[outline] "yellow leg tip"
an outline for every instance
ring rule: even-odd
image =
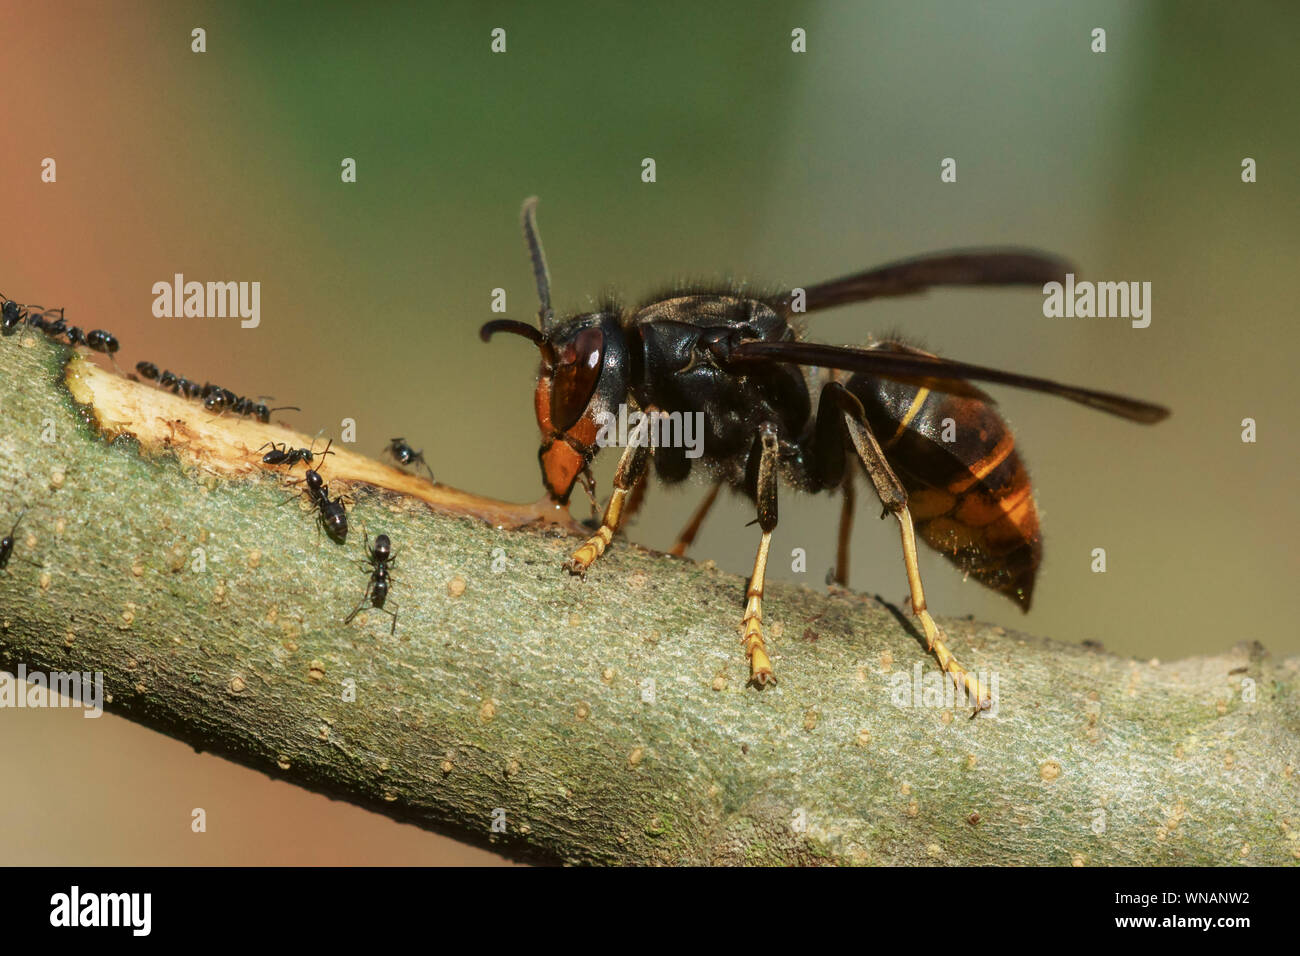
[[[768,656],[762,647],[754,647],[750,654],[751,682],[760,687],[775,682],[771,662]]]
[[[564,566],[571,574],[584,575],[594,561],[604,552],[604,542],[596,538],[592,538],[585,543],[565,562]]]
[[[775,682],[771,660],[766,653],[762,635],[757,620],[751,619],[746,622],[746,629],[743,641],[745,648],[746,655],[750,663],[750,682],[761,688],[767,684]]]
[[[974,712],[971,717],[977,716],[979,712],[984,711],[992,710],[992,701],[991,697],[983,686],[977,679],[971,678],[971,682],[974,687],[968,685],[966,689],[970,699],[974,702]]]

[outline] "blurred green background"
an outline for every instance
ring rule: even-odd
[[[908,254],[969,244],[1031,245],[1070,256],[1086,278],[1152,282],[1153,325],[1141,331],[1118,319],[1044,319],[1037,291],[948,291],[843,310],[811,319],[816,337],[846,344],[895,328],[942,354],[1162,401],[1175,409],[1170,421],[1147,430],[1053,399],[994,388],[1035,479],[1047,554],[1028,617],[926,552],[921,563],[931,608],[1145,658],[1173,658],[1257,639],[1279,655],[1300,650],[1294,580],[1300,521],[1294,472],[1297,220],[1296,5],[1281,3],[951,3],[424,4],[7,4],[0,17],[10,67],[0,91],[6,146],[0,153],[0,288],[17,299],[65,306],[78,324],[117,332],[126,366],[142,360],[303,407],[289,419],[308,433],[356,419],[359,450],[376,453],[396,434],[423,448],[440,481],[496,497],[529,501],[541,495],[531,397],[536,353],[520,341],[478,342],[494,287],[507,289],[510,315],[529,320],[537,308],[516,216],[521,199],[537,193],[558,309],[584,309],[608,289],[632,302],[678,278],[746,278],[764,285],[804,285]],[[494,863],[498,858],[266,778],[110,716],[92,724],[71,711],[0,711],[2,863]],[[178,272],[192,279],[261,281],[263,323],[153,318],[151,285]],[[806,576],[775,560],[771,574],[819,586],[833,559],[837,504],[783,496],[776,551],[808,550]],[[898,602],[907,593],[895,531],[860,505],[851,585]],[[752,510],[735,500],[720,503],[692,553],[743,574],[753,560]],[[631,538],[666,548],[704,488],[652,491]],[[193,806],[208,809],[209,833],[189,833]],[[1092,548],[1107,548],[1109,573],[1089,572]],[[1258,419],[1259,443],[1240,442],[1240,421]],[[58,160],[58,183],[39,182],[43,157]],[[957,159],[958,182],[939,182],[942,158]],[[1242,158],[1258,160],[1258,183],[1241,183]],[[340,183],[343,158],[357,159],[358,183]],[[492,28],[507,30],[507,53],[489,52]],[[790,52],[792,28],[807,30],[807,54]],[[1107,29],[1107,53],[1090,52],[1092,28]],[[658,182],[640,182],[642,158],[656,159]],[[207,53],[189,51],[194,27],[207,30]],[[596,475],[607,492],[615,456],[604,456]]]

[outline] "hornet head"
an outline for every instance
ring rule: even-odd
[[[550,302],[549,275],[536,224],[536,197],[524,202],[522,214],[523,230],[531,258],[540,301],[538,326],[504,318],[488,322],[479,330],[484,342],[500,331],[526,337],[540,349],[541,362],[535,394],[535,410],[541,434],[539,457],[544,485],[553,500],[566,504],[576,481],[583,476],[591,489],[590,462],[599,450],[597,438],[603,413],[614,415],[628,394],[628,345],[617,314],[611,310],[586,313],[557,323]]]

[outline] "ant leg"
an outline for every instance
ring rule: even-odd
[[[886,510],[894,514],[899,523],[901,540],[913,611],[920,621],[925,634],[926,649],[934,655],[942,668],[951,678],[959,691],[964,689],[978,711],[991,708],[991,700],[981,683],[959,663],[945,644],[941,632],[928,611],[920,577],[913,520],[907,505],[908,496],[906,490],[887,462],[879,444],[866,421],[860,402],[843,386],[833,383],[826,386],[826,390],[836,389],[835,396],[844,411],[844,419],[851,440]]]
[[[390,636],[395,635],[395,631],[397,620],[397,610],[399,606],[395,602],[391,602],[394,604],[394,609],[391,611],[386,607],[380,609],[392,617],[392,624],[390,628]]]
[[[713,485],[702,502],[694,513],[686,526],[682,529],[669,553],[678,557],[682,557],[693,542],[699,530],[717,498],[722,482],[717,480]]]
[[[361,611],[365,606],[370,597],[373,585],[373,579],[367,583],[363,597],[356,607],[343,621],[344,624],[349,624]]]
[[[311,449],[309,449],[315,457],[319,457],[323,468],[324,463],[324,459],[327,455],[336,454],[331,450],[332,444],[332,439],[329,440],[325,449],[317,456],[315,455],[314,448],[314,438]],[[303,461],[306,463],[307,459]]]
[[[614,488],[604,513],[601,526],[563,565],[573,575],[584,576],[590,565],[604,553],[625,517],[625,504],[630,490],[646,471],[650,460],[651,447],[647,444],[628,444],[621,456],[613,482]]]
[[[742,624],[745,653],[750,663],[750,682],[761,688],[774,680],[771,662],[766,652],[761,625],[765,574],[772,533],[777,524],[777,478],[779,447],[775,425],[765,422],[760,427],[756,442],[759,455],[755,488],[755,497],[759,523],[762,533],[747,591],[747,602]]]
[[[304,492],[300,491],[299,492],[287,499],[281,502],[280,507],[295,500],[301,502]],[[285,482],[286,485],[299,485],[303,483],[304,479],[291,479]]]

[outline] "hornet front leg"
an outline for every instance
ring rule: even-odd
[[[564,568],[574,575],[583,576],[592,564],[605,552],[626,516],[628,499],[631,490],[646,473],[651,453],[650,444],[630,444],[623,450],[613,482],[613,491],[606,507],[600,528],[564,563]]]

